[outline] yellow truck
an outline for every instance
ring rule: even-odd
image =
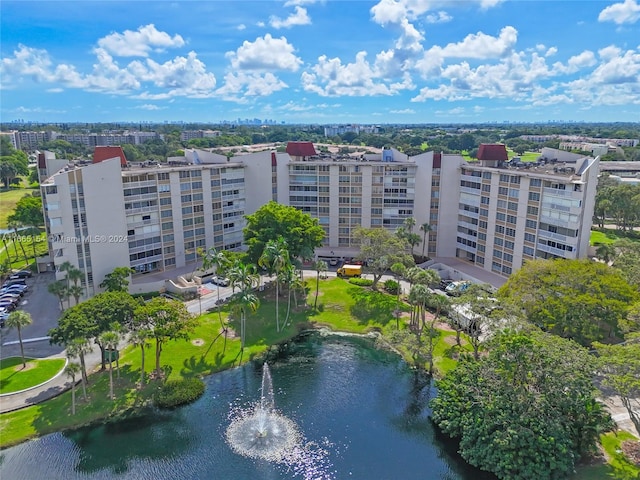
[[[337,273],[338,277],[361,277],[362,271],[362,265],[352,265],[346,264],[341,267],[337,269]]]

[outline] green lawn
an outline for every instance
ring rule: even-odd
[[[48,254],[48,245],[45,232],[41,232],[34,236],[29,233],[23,234],[19,231],[17,235],[11,233],[4,235],[0,244],[0,265],[8,260],[12,269],[21,269],[33,263],[34,259],[34,245],[35,247],[35,257]],[[27,259],[25,261],[25,254]]]
[[[0,191],[0,229],[7,229],[7,218],[13,213],[15,206],[20,198],[27,194],[31,194],[34,189],[26,188],[11,187],[11,188],[7,190],[3,188]]]
[[[620,444],[626,440],[632,440],[636,437],[625,431],[616,432],[612,432],[601,435],[601,443],[606,453],[608,464],[578,468],[573,480],[603,480],[607,479],[624,480],[636,480],[640,478],[640,466],[632,464],[620,451]]]
[[[600,231],[591,231],[590,240],[590,245],[594,246],[600,244],[611,244],[615,242],[618,238],[614,232],[607,232],[607,233]]]
[[[23,370],[21,357],[12,357],[0,360],[0,394],[4,394],[23,390],[40,384],[45,382],[53,377],[62,370],[65,364],[65,359],[27,359],[27,369]]]

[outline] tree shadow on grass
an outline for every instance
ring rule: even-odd
[[[360,323],[366,324],[373,322],[385,325],[394,318],[393,313],[397,306],[397,301],[395,297],[379,292],[360,287],[353,287],[348,290],[348,292],[356,302],[350,309],[351,315],[357,319]]]

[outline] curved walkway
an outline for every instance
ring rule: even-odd
[[[40,403],[59,395],[70,388],[71,383],[67,376],[63,374],[55,377],[50,381],[42,385],[38,386],[19,392],[7,394],[0,397],[0,413],[5,413],[23,408]],[[85,360],[88,374],[92,372],[101,365],[100,351],[97,347],[94,351],[86,355]],[[43,358],[66,358],[65,351]]]

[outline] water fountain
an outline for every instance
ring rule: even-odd
[[[284,462],[294,452],[299,449],[301,438],[295,423],[275,409],[273,386],[269,366],[265,362],[263,369],[260,400],[251,409],[235,412],[231,423],[226,432],[227,442],[236,453],[247,457],[258,458],[274,462]]]

